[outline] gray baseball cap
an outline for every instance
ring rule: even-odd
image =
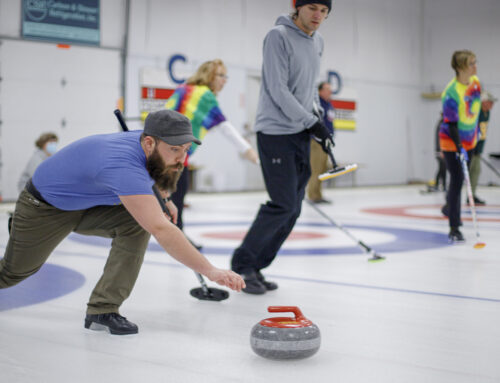
[[[144,133],[158,138],[170,145],[179,146],[191,142],[201,145],[201,141],[199,140],[193,135],[191,122],[187,117],[175,111],[167,109],[163,109],[155,112],[149,113],[145,121],[144,128]]]

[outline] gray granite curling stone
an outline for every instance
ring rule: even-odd
[[[319,349],[321,342],[320,330],[317,326],[303,316],[299,308],[294,306],[269,306],[268,312],[295,312],[295,318],[289,317],[277,317],[265,319],[256,324],[252,329],[250,337],[251,346],[255,353],[263,357],[271,359],[300,359],[309,357],[316,353]]]

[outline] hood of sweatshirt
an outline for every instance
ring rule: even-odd
[[[281,25],[285,26],[294,30],[300,35],[304,37],[309,39],[313,38],[313,37],[316,32],[314,32],[311,36],[307,34],[298,27],[294,22],[292,18],[288,15],[283,15],[279,16],[275,23],[276,26]]]

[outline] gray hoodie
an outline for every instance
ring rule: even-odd
[[[36,169],[43,161],[49,157],[49,156],[44,150],[37,148],[31,157],[29,161],[19,179],[18,184],[18,191],[21,192],[24,188],[27,182],[33,175]]]
[[[322,36],[316,31],[311,37],[305,33],[296,26],[290,16],[285,15],[278,17],[275,27],[269,31],[264,40],[263,53],[262,82],[255,126],[255,130],[269,135],[285,135],[298,133],[312,126],[319,119],[312,113],[314,100],[319,105],[317,82],[320,66],[320,61],[324,45]]]

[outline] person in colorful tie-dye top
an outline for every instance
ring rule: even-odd
[[[190,119],[195,137],[202,140],[208,131],[215,128],[221,131],[234,145],[244,158],[256,164],[259,162],[257,153],[235,128],[226,118],[220,108],[216,96],[223,88],[227,80],[227,70],[222,60],[216,59],[204,63],[198,68],[196,73],[183,84],[179,86],[167,101],[165,107],[177,111]],[[179,228],[183,228],[182,214],[184,205],[184,199],[189,185],[187,169],[189,155],[193,154],[198,145],[193,144],[185,161],[185,167],[177,185],[177,189],[170,197],[178,209],[178,217],[177,224]]]
[[[480,97],[481,89],[477,73],[477,61],[474,53],[467,50],[453,52],[451,65],[457,75],[447,86],[442,94],[443,114],[443,121],[439,134],[441,151],[444,155],[447,168],[450,173],[450,182],[447,195],[446,204],[442,209],[443,214],[449,217],[450,232],[449,236],[450,242],[463,242],[464,238],[459,229],[461,222],[460,216],[461,212],[461,190],[464,180],[460,157],[464,157],[468,160],[477,143],[478,127],[478,120],[481,104]]]

